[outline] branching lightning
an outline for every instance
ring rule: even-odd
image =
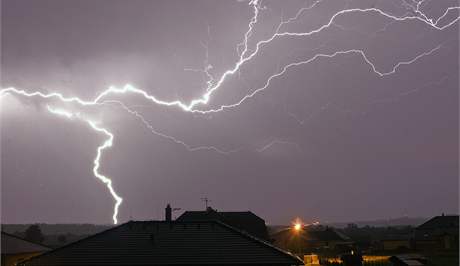
[[[105,176],[99,172],[100,166],[100,161],[103,151],[113,146],[113,142],[114,136],[107,129],[99,127],[94,121],[84,118],[78,113],[72,113],[62,109],[57,109],[53,108],[48,105],[47,107],[48,111],[56,115],[62,116],[71,119],[76,118],[81,120],[85,122],[94,130],[99,133],[104,134],[107,138],[102,145],[97,148],[97,153],[94,162],[93,172],[94,176],[104,183],[107,187],[115,201],[113,216],[112,216],[114,224],[118,223],[117,219],[119,206],[120,206],[123,200],[116,192],[113,188],[111,179]]]
[[[257,149],[257,152],[263,152],[278,144],[289,145],[294,147],[299,151],[301,151],[302,150],[299,144],[294,142],[283,140],[276,139],[271,141],[270,142],[262,147]]]
[[[138,95],[154,104],[167,107],[176,107],[186,112],[205,114],[218,112],[238,106],[270,86],[272,80],[282,76],[292,68],[308,64],[321,59],[329,59],[346,55],[359,55],[374,74],[382,78],[395,73],[402,66],[409,65],[438,51],[442,46],[441,44],[410,59],[403,60],[397,63],[389,70],[382,70],[372,62],[363,50],[357,49],[341,50],[330,53],[320,53],[300,61],[289,63],[267,78],[263,86],[252,90],[235,102],[213,108],[203,109],[211,100],[212,95],[217,92],[229,77],[241,71],[242,66],[258,56],[262,48],[278,39],[287,38],[306,38],[322,32],[331,27],[336,26],[335,22],[338,17],[349,15],[363,13],[384,17],[393,23],[398,22],[414,21],[422,23],[435,30],[442,31],[450,27],[460,20],[460,15],[448,23],[440,24],[453,10],[460,10],[459,6],[449,7],[439,18],[430,18],[422,11],[422,7],[426,0],[417,1],[413,0],[401,0],[403,7],[411,11],[402,16],[395,16],[375,7],[369,8],[349,8],[339,11],[331,16],[328,22],[317,28],[306,32],[296,32],[282,31],[288,24],[301,18],[304,12],[312,9],[321,4],[325,0],[316,0],[310,6],[299,9],[295,16],[280,22],[275,31],[269,38],[259,41],[251,49],[249,42],[259,21],[259,15],[263,8],[258,0],[250,0],[249,5],[253,12],[242,41],[235,46],[238,58],[233,67],[225,71],[217,78],[210,73],[212,66],[208,61],[208,44],[202,44],[206,51],[205,68],[197,71],[204,73],[207,79],[203,94],[187,103],[179,100],[162,100],[144,90],[140,89],[128,84],[120,88],[110,87],[100,93],[92,100],[85,100],[78,97],[69,97],[57,92],[46,93],[39,91],[28,91],[11,87],[0,90],[0,95],[13,94],[26,97],[36,97],[44,99],[56,99],[64,103],[75,103],[84,107],[112,103],[117,104],[130,114],[138,118],[153,134],[167,139],[185,147],[189,151],[210,150],[224,154],[237,151],[224,151],[213,146],[192,146],[176,138],[157,131],[140,113],[127,107],[123,102],[107,99],[111,95],[123,95],[129,93]],[[77,118],[88,123],[92,129],[107,136],[106,141],[98,148],[93,170],[94,175],[106,185],[115,201],[113,220],[117,224],[118,209],[122,201],[113,188],[111,179],[99,173],[100,161],[103,151],[113,146],[113,134],[90,120],[83,117],[77,113],[68,112],[64,110],[48,107],[49,112],[71,119]],[[275,141],[257,150],[261,152],[280,141]],[[185,69],[195,71],[194,69]]]
[[[178,139],[173,136],[168,135],[160,132],[153,127],[140,113],[130,108],[120,101],[109,100],[102,103],[107,104],[113,103],[118,105],[130,114],[138,118],[146,127],[153,134],[166,139],[172,141],[177,144],[181,145],[187,150],[191,152],[203,150],[207,150],[214,151],[226,155],[239,151],[239,149],[228,150],[223,150],[218,148],[214,146],[193,146],[184,142],[184,141]]]

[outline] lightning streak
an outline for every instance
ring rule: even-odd
[[[278,33],[283,26],[295,21],[301,16],[304,12],[312,9],[322,2],[324,0],[315,0],[310,6],[304,7],[298,10],[298,12],[292,17],[286,20],[281,22],[278,26],[275,32]]]
[[[434,23],[419,16],[408,16],[400,17],[394,16],[376,8],[359,9],[358,8],[342,10],[336,13],[330,18],[329,22],[314,30],[307,32],[277,32],[267,39],[257,43],[253,52],[246,56],[248,52],[248,42],[251,35],[259,13],[258,1],[251,1],[250,3],[254,9],[254,15],[249,24],[249,30],[245,33],[244,44],[244,49],[233,68],[224,72],[214,85],[207,84],[206,92],[202,96],[192,100],[188,104],[177,100],[169,101],[161,100],[141,89],[136,88],[128,84],[122,88],[110,87],[88,102],[77,97],[66,97],[59,93],[54,92],[47,94],[40,92],[35,92],[29,93],[23,90],[12,88],[1,89],[0,94],[11,92],[29,97],[36,96],[44,98],[58,98],[62,101],[67,102],[75,102],[84,105],[94,105],[99,103],[102,99],[111,94],[122,94],[131,93],[141,95],[146,99],[156,104],[169,107],[173,106],[178,107],[187,112],[210,113],[220,111],[226,108],[233,107],[241,104],[244,100],[253,96],[254,92],[245,96],[237,103],[229,105],[223,105],[216,109],[204,110],[194,109],[198,105],[207,105],[213,93],[217,91],[228,77],[236,73],[240,69],[242,65],[254,58],[259,52],[261,47],[281,37],[305,37],[314,35],[334,25],[335,18],[351,13],[375,13],[395,21],[409,21],[416,20],[424,23],[437,30],[443,30],[455,24],[460,18],[460,16],[449,23],[441,27]],[[391,71],[386,73],[377,71],[375,64],[370,61],[362,50],[357,50],[339,51],[332,54],[318,54],[309,60],[290,64],[283,68],[282,73],[278,73],[268,79],[284,74],[285,70],[293,66],[296,66],[311,62],[318,58],[325,57],[334,57],[341,54],[352,53],[357,53],[361,54],[366,63],[370,64],[375,73],[380,76],[384,76],[395,73],[396,68],[403,64],[409,64],[414,62],[421,57],[429,55],[440,47],[437,47],[431,51],[423,53],[412,60],[396,64],[395,68]],[[445,17],[449,10],[456,9],[460,9],[460,7],[451,7],[440,17]],[[261,89],[256,90],[258,93]]]
[[[117,101],[109,100],[111,101],[104,101],[103,104],[108,104],[113,103],[118,105],[130,114],[136,117],[154,134],[158,136],[172,141],[177,144],[181,145],[191,152],[203,150],[209,150],[217,152],[226,155],[239,151],[241,149],[235,149],[226,151],[218,148],[214,146],[193,146],[184,142],[184,141],[178,139],[174,137],[160,132],[155,129],[140,113],[130,108],[121,102]]]
[[[299,144],[294,142],[284,140],[280,140],[276,139],[270,142],[262,147],[257,149],[257,152],[263,152],[278,144],[289,145],[294,146],[298,151],[302,151],[302,150]]]
[[[114,138],[113,134],[106,129],[100,127],[94,122],[88,119],[83,118],[79,113],[72,113],[61,109],[57,109],[47,106],[48,111],[53,114],[65,117],[69,119],[77,118],[81,120],[86,122],[91,128],[97,132],[104,134],[107,138],[102,145],[97,148],[97,154],[94,160],[94,164],[93,171],[94,176],[104,183],[107,187],[115,201],[113,216],[112,216],[114,224],[118,223],[117,219],[119,207],[123,200],[114,190],[112,184],[112,180],[99,172],[100,166],[100,161],[103,151],[111,147],[112,147]]]
[[[288,69],[299,66],[303,65],[308,64],[318,59],[323,58],[333,58],[339,55],[354,54],[361,55],[365,62],[370,66],[372,71],[376,74],[381,77],[387,76],[395,73],[400,66],[405,65],[411,64],[423,57],[431,54],[442,47],[439,45],[432,50],[423,53],[410,60],[397,63],[391,70],[387,72],[383,72],[379,71],[373,63],[370,61],[364,52],[365,51],[354,49],[344,51],[340,51],[330,54],[317,54],[313,57],[307,60],[288,64],[282,70],[275,74],[269,77],[265,84],[261,87],[255,90],[251,93],[246,95],[237,102],[233,104],[227,105],[222,105],[216,109],[211,109],[204,111],[196,111],[198,112],[205,113],[218,112],[228,108],[233,108],[238,106],[248,99],[253,97],[260,92],[266,89],[270,84],[272,80],[285,74]]]
[[[136,88],[128,84],[121,88],[111,87],[101,92],[93,100],[86,100],[76,97],[69,97],[57,92],[44,93],[39,91],[28,92],[22,89],[6,88],[0,90],[0,96],[11,93],[27,97],[37,97],[45,99],[57,99],[64,103],[76,103],[82,106],[98,105],[106,102],[109,95],[121,95],[129,93],[141,96],[146,100],[161,106],[176,107],[186,112],[199,113],[204,114],[218,112],[229,108],[236,107],[267,88],[272,80],[283,75],[291,68],[308,64],[320,59],[329,59],[339,56],[351,54],[359,55],[375,74],[382,78],[395,73],[400,66],[412,64],[423,57],[428,56],[440,49],[441,45],[420,54],[409,60],[396,63],[391,70],[387,71],[378,70],[377,66],[370,60],[363,50],[354,49],[334,52],[329,54],[321,53],[316,54],[310,58],[302,61],[287,64],[267,79],[263,86],[248,93],[232,104],[222,105],[212,109],[199,109],[198,106],[207,105],[215,92],[219,90],[227,79],[236,73],[240,73],[242,66],[256,57],[262,48],[276,40],[286,38],[302,38],[309,37],[322,32],[333,26],[336,26],[335,22],[337,18],[347,15],[356,14],[373,14],[384,17],[393,22],[417,21],[423,23],[432,29],[442,31],[450,27],[460,20],[460,16],[441,26],[441,22],[454,10],[460,10],[459,6],[449,7],[439,18],[430,18],[420,9],[426,0],[418,1],[411,0],[412,4],[402,0],[404,6],[412,12],[402,16],[395,16],[377,8],[349,8],[339,11],[331,16],[328,22],[317,28],[306,32],[298,32],[280,31],[284,26],[300,18],[305,11],[313,9],[322,2],[322,0],[314,1],[312,5],[301,9],[291,18],[280,23],[273,34],[269,38],[259,41],[251,49],[248,43],[252,36],[262,8],[258,0],[252,0],[248,3],[254,13],[249,22],[248,28],[243,37],[243,41],[236,46],[238,57],[232,68],[228,69],[215,79],[210,73],[212,66],[206,62],[203,71],[208,79],[202,95],[187,102],[183,102],[179,100],[162,100],[141,89]],[[114,208],[113,221],[117,222],[118,208],[123,201],[112,188],[112,181],[98,172],[100,165],[99,161],[103,151],[112,146],[113,136],[109,131],[98,126],[90,120],[81,118],[78,114],[74,114],[61,110],[49,108],[50,112],[70,119],[77,117],[87,122],[94,130],[109,137],[98,149],[93,170],[95,176],[106,184],[116,202]],[[147,128],[155,134],[173,141],[178,144],[183,145],[187,150],[192,151],[206,149],[224,152],[214,147],[193,147],[180,140],[157,131],[137,112],[126,107],[123,103],[119,102],[124,110],[140,119]]]

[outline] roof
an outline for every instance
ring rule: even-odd
[[[264,220],[250,211],[234,212],[219,212],[208,207],[208,210],[204,211],[187,211],[177,218],[177,221],[199,221],[214,220],[218,220],[229,225],[237,228],[263,240],[268,240],[268,233],[266,225]]]
[[[416,228],[418,230],[424,230],[443,229],[450,229],[448,228],[457,229],[458,231],[459,223],[459,216],[457,215],[444,215],[440,216],[437,216],[429,220]]]
[[[131,221],[124,224],[30,259],[22,265],[109,265],[287,265],[302,264],[301,260],[282,250],[218,221],[188,222],[168,221]]]
[[[399,264],[397,265],[417,266],[421,266],[426,265],[427,261],[428,260],[424,257],[418,254],[406,254],[402,255],[391,256],[389,260],[392,262],[396,262]]]
[[[426,264],[423,264],[420,262],[416,260],[405,260],[404,263],[409,266],[422,266]]]
[[[1,234],[1,254],[12,254],[31,253],[44,252],[50,250],[50,248],[44,246],[36,243],[34,243],[16,236],[2,231]]]

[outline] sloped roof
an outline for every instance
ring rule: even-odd
[[[405,254],[403,255],[397,255],[390,257],[389,261],[398,263],[398,265],[416,266],[420,266],[427,265],[425,264],[429,261],[426,258],[418,254]]]
[[[193,222],[139,221],[131,221],[124,224],[41,255],[27,261],[23,265],[120,265],[287,265],[302,264],[302,260],[223,223],[216,221]]]
[[[14,254],[29,253],[44,252],[50,250],[50,248],[44,246],[39,244],[34,243],[16,236],[2,231],[1,234],[1,254]]]
[[[416,228],[419,230],[424,230],[443,229],[447,229],[451,228],[454,229],[458,229],[459,225],[459,216],[457,215],[444,215],[440,216],[437,216],[429,220]]]
[[[263,219],[253,213],[249,211],[237,212],[219,212],[210,208],[205,211],[187,211],[177,218],[177,221],[199,221],[214,220],[218,220],[231,226],[235,227],[252,235],[261,239],[266,240],[268,239],[268,233],[267,228]]]

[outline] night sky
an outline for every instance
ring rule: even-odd
[[[306,221],[336,222],[398,217],[427,217],[443,213],[458,213],[459,173],[458,143],[459,60],[458,21],[441,30],[417,19],[396,21],[372,11],[348,13],[337,17],[329,27],[309,36],[281,36],[262,46],[256,55],[225,80],[206,105],[196,106],[201,111],[237,103],[247,95],[266,85],[268,79],[289,64],[312,59],[318,54],[333,54],[339,51],[362,50],[378,72],[391,74],[380,77],[359,53],[348,53],[318,58],[309,63],[291,67],[270,81],[266,88],[235,107],[207,114],[185,112],[179,108],[158,105],[137,94],[109,95],[106,100],[121,101],[142,116],[162,136],[153,133],[141,120],[114,103],[92,106],[64,103],[56,98],[26,97],[12,93],[1,96],[1,202],[3,223],[47,222],[52,223],[111,223],[114,201],[104,184],[94,177],[92,170],[97,148],[107,139],[82,121],[68,119],[48,112],[47,106],[78,112],[114,134],[113,146],[102,154],[100,172],[112,179],[114,188],[123,199],[118,218],[122,222],[129,220],[162,219],[166,203],[184,210],[200,210],[205,207],[200,198],[209,197],[211,206],[219,210],[251,210],[271,224],[287,224],[297,216]],[[205,69],[216,79],[234,66],[254,11],[248,1],[126,0],[39,0],[3,0],[1,11],[1,86],[46,93],[55,92],[90,100],[112,85],[119,87],[129,84],[165,101],[179,100],[186,103],[205,94],[208,78]],[[375,8],[396,17],[417,16],[412,0],[324,0],[301,13],[296,20],[281,27],[278,32],[310,32],[326,24],[339,10]],[[312,5],[314,1],[266,1],[259,3],[259,14],[248,42],[248,52],[254,51],[257,43],[273,35],[281,21],[294,17],[299,10]],[[459,6],[458,0],[428,0],[421,5],[421,12],[435,21],[450,7]],[[441,27],[459,18],[459,9],[453,9],[436,24]]]

